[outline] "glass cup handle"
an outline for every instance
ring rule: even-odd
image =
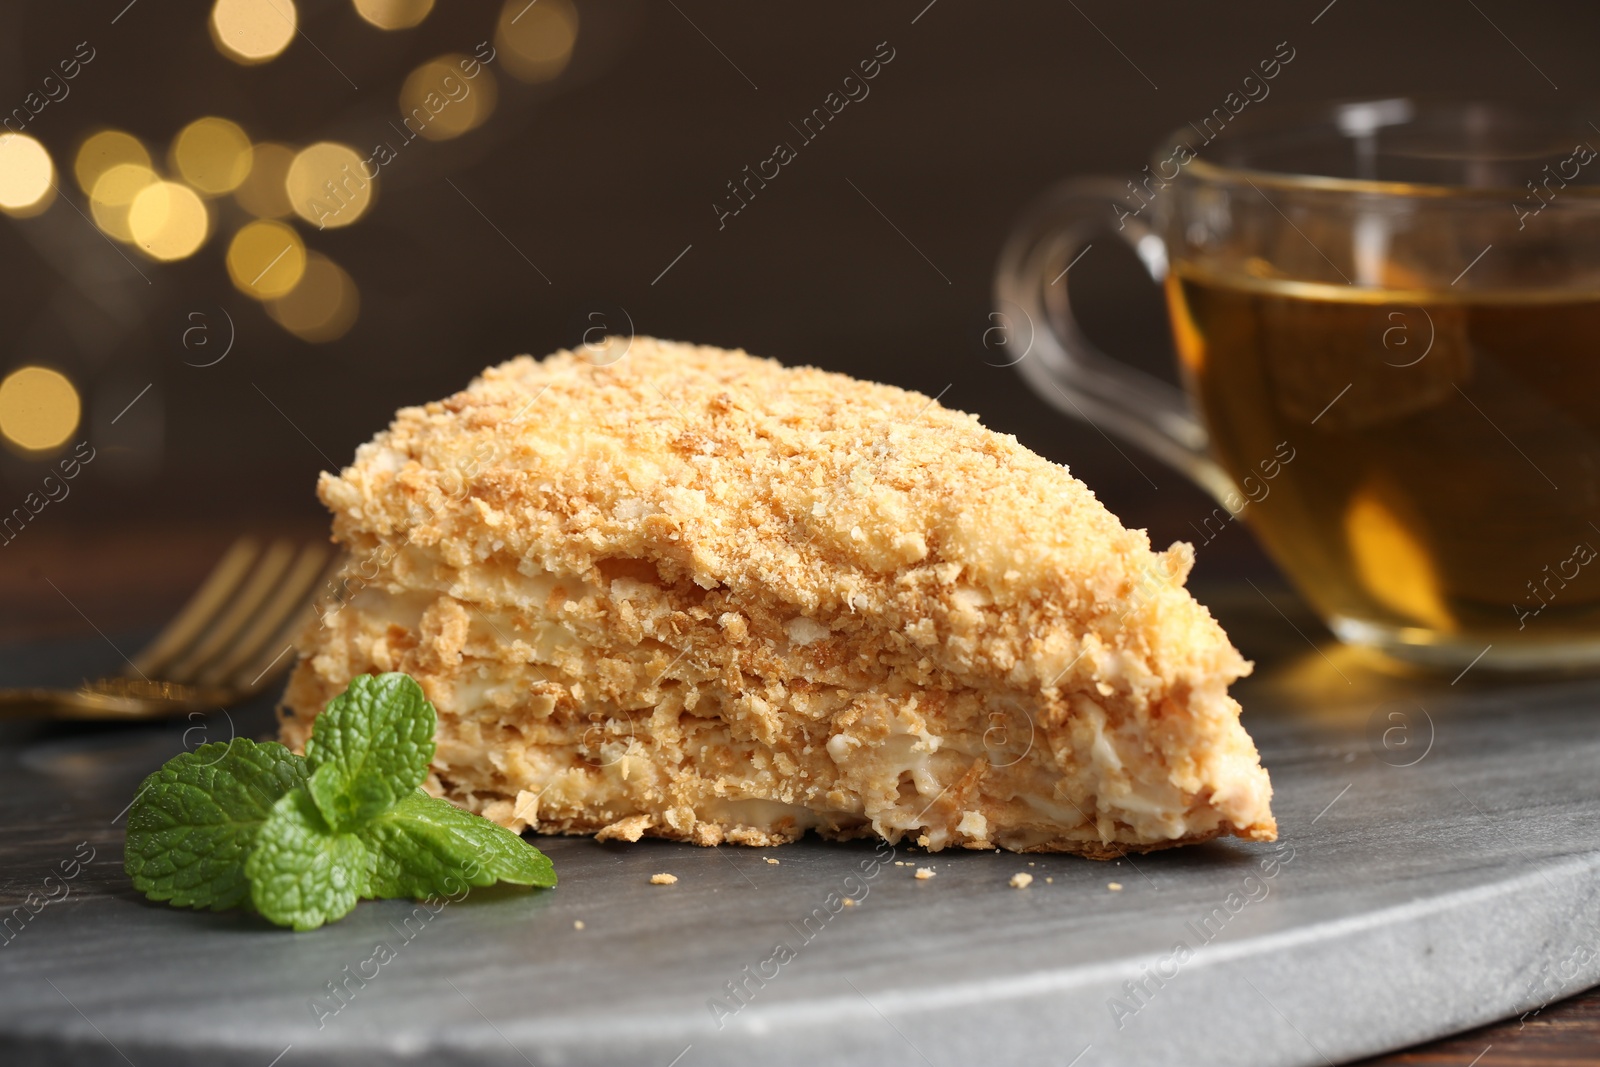
[[[1207,453],[1207,433],[1179,388],[1118,362],[1101,351],[1079,330],[1067,297],[1068,277],[1097,236],[1108,231],[1127,241],[1159,285],[1168,270],[1165,244],[1144,219],[1129,214],[1125,191],[1113,179],[1085,178],[1061,182],[1031,207],[1003,249],[995,282],[996,318],[1007,357],[1037,394],[1060,411],[1127,440],[1190,478],[1218,500],[1237,499],[1233,481]]]

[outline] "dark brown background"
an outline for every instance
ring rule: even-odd
[[[360,323],[339,343],[312,346],[289,336],[229,284],[222,263],[226,229],[193,258],[168,267],[138,260],[151,285],[61,200],[38,219],[0,221],[4,367],[35,360],[63,368],[85,392],[93,444],[108,454],[29,534],[153,513],[236,519],[315,512],[310,490],[317,468],[344,460],[402,404],[446,396],[489,362],[577,343],[589,312],[624,308],[638,332],[732,346],[937,393],[1068,465],[1128,519],[1169,540],[1210,505],[1141,456],[1157,492],[1092,430],[1063,422],[981,347],[995,257],[1024,202],[1061,176],[1101,172],[1133,178],[1162,134],[1212,108],[1284,40],[1297,52],[1255,111],[1319,99],[1424,92],[1576,105],[1594,94],[1600,10],[1588,3],[1338,1],[1312,24],[1326,3],[972,3],[918,0],[873,5],[684,3],[586,3],[573,66],[553,86],[525,87],[500,73],[501,106],[486,126],[458,140],[408,145],[380,177],[378,205],[353,227],[306,236],[353,274],[363,296]],[[441,3],[418,29],[386,34],[357,19],[346,0],[301,0],[302,38],[274,63],[247,69],[222,58],[207,39],[204,5],[139,1],[112,25],[126,0],[88,5],[11,1],[0,7],[0,107],[9,108],[82,39],[99,55],[30,128],[65,168],[83,135],[110,124],[162,149],[181,125],[205,113],[236,119],[255,137],[301,144],[330,137],[363,147],[389,134],[399,83],[416,62],[490,38],[498,4]],[[1130,257],[1108,239],[1073,273],[1080,307],[1108,346],[1165,362],[1164,312]],[[746,163],[754,164],[883,40],[896,50],[864,101],[850,106],[721,233],[711,206]],[[199,370],[180,339],[199,311],[220,337],[231,314],[238,343],[221,365]],[[0,492],[18,498],[36,483],[39,467],[8,455],[0,463]],[[115,428],[108,421],[150,381],[156,386]],[[653,287],[650,282],[690,243],[694,247]],[[848,183],[854,182],[904,234],[899,234]],[[85,199],[69,178],[62,190],[79,207]],[[444,180],[471,198],[502,236]]]
[[[345,461],[400,405],[446,396],[488,363],[574,344],[599,320],[654,335],[744,348],[937,394],[1075,471],[1117,512],[1164,545],[1212,508],[1176,475],[1045,408],[982,344],[996,253],[1023,204],[1059,177],[1103,172],[1131,179],[1163,133],[1210,110],[1284,40],[1297,52],[1255,111],[1322,99],[1426,93],[1577,107],[1596,94],[1600,7],[1590,3],[1312,1],[1212,3],[926,3],[763,5],[637,2],[585,3],[573,66],[554,84],[530,88],[499,74],[500,107],[485,127],[452,142],[409,144],[380,177],[377,206],[352,228],[306,236],[351,273],[361,290],[361,320],[339,343],[312,346],[292,338],[229,284],[222,262],[227,228],[193,258],[169,267],[138,261],[149,283],[61,199],[38,219],[0,221],[0,373],[28,361],[65,370],[86,398],[85,432],[103,457],[0,554],[1,637],[137,628],[160,619],[235,532],[273,530],[313,534],[323,523],[311,492],[317,469]],[[447,0],[416,30],[384,34],[358,19],[344,0],[298,0],[303,34],[275,63],[244,69],[219,56],[205,31],[206,3],[7,1],[0,9],[0,109],[8,110],[83,39],[97,58],[29,128],[67,171],[78,141],[101,125],[126,129],[160,150],[183,124],[208,113],[238,120],[253,137],[302,144],[329,137],[364,148],[387,136],[400,81],[419,61],[490,38],[499,4]],[[1155,368],[1169,361],[1162,305],[1130,257],[1107,238],[1073,274],[1075,301],[1093,336]],[[745,164],[755,164],[884,40],[896,51],[862,102],[852,104],[720,233],[712,205]],[[1200,553],[1201,583],[1266,568],[1245,531],[1233,527]],[[17,504],[45,473],[40,462],[0,452],[0,512]],[[199,320],[224,337],[224,310],[237,328],[230,356],[204,370],[181,338]],[[1549,1012],[1521,1035],[1490,1035],[1483,1065],[1516,1062],[1514,1048],[1553,1026]],[[1593,1022],[1564,1048],[1573,1063],[1600,1046]],[[1422,1062],[1466,1062],[1479,1051],[1455,1044]],[[155,386],[115,427],[108,423],[148,382]],[[85,200],[68,177],[61,191],[80,208]]]

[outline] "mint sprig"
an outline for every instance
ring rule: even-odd
[[[251,890],[243,867],[255,837],[279,799],[304,783],[310,773],[305,760],[277,742],[260,744],[237,737],[226,743],[210,743],[175,757],[145,780],[129,812],[125,867],[135,887],[150,898],[179,906],[224,910],[248,902]]]
[[[374,897],[424,897],[457,894],[466,886],[482,887],[501,882],[527,886],[554,886],[556,877],[549,858],[497,825],[418,790],[362,828],[361,837],[377,858],[371,884]]]
[[[435,749],[433,737],[435,715],[417,683],[404,673],[354,677],[345,693],[333,698],[314,722],[313,733],[306,747],[306,757],[314,770],[308,787],[328,825],[343,831],[359,826],[390,809],[425,780]]]
[[[279,799],[259,835],[245,865],[254,909],[273,922],[300,930],[314,929],[348,914],[362,897],[368,896],[374,857],[356,834],[334,830],[328,825],[309,792],[299,788]]]
[[[279,745],[238,739],[180,754],[146,779],[130,809],[126,869],[136,887],[152,899],[216,910],[248,905],[276,924],[307,931],[343,917],[363,898],[450,896],[498,882],[549,888],[557,883],[550,860],[514,833],[420,790],[434,752],[435,712],[414,680],[401,673],[359,677],[316,718],[304,758]]]

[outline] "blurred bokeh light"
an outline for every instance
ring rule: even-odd
[[[209,232],[209,216],[203,201],[194,190],[178,182],[157,181],[141,189],[129,207],[127,223],[134,245],[153,259],[167,261],[182,259],[191,255],[202,246]]]
[[[117,130],[102,130],[88,137],[81,145],[74,160],[74,175],[81,190],[91,195],[98,179],[113,167],[123,164],[133,164],[148,170],[151,166],[151,157],[141,142],[130,134]]]
[[[498,94],[492,73],[475,59],[460,54],[449,54],[429,61],[416,68],[406,79],[399,93],[399,105],[409,127],[429,140],[445,140],[459,136],[481,125],[493,112]],[[467,78],[463,70],[477,68],[476,77]]]
[[[81,403],[77,390],[66,376],[55,370],[37,365],[26,365],[12,372],[0,383],[0,433],[9,444],[26,451],[46,451],[58,447],[68,439],[77,427],[81,416]]]
[[[495,42],[499,60],[512,75],[525,82],[538,83],[552,80],[564,70],[570,61],[579,26],[578,11],[569,0],[508,0],[501,12],[496,31]]]
[[[354,149],[342,144],[324,141],[308,146],[296,155],[288,169],[285,183],[288,201],[295,214],[320,228],[337,228],[355,223],[369,207],[373,196],[373,182],[366,177],[363,159]]]
[[[33,215],[45,209],[53,198],[55,169],[48,153],[38,141],[24,133],[0,132],[0,211],[15,216]]]
[[[299,234],[288,224],[270,220],[258,220],[245,225],[232,239],[226,255],[227,268],[234,285],[246,295],[262,300],[286,296],[299,283],[305,271],[307,258],[305,246]]]
[[[373,25],[383,29],[392,30],[410,28],[422,22],[434,7],[434,0],[354,0],[354,6],[362,18]]]
[[[359,291],[351,276],[329,258],[317,252],[310,252],[307,258],[303,274],[298,284],[287,295],[267,301],[267,311],[280,325],[302,339],[314,343],[330,342],[342,337],[355,323],[359,315]]]
[[[108,235],[120,241],[131,243],[134,239],[129,217],[132,205],[142,190],[160,180],[149,166],[136,163],[119,163],[105,171],[95,179],[90,194],[91,213],[96,224]]]
[[[292,0],[216,0],[209,23],[214,40],[220,50],[231,59],[244,64],[255,64],[269,61],[284,51],[294,37],[298,26],[298,13]]]
[[[172,166],[193,188],[204,194],[219,195],[235,190],[243,183],[252,168],[253,152],[249,138],[237,124],[223,118],[205,117],[190,123],[176,136],[171,150]]]

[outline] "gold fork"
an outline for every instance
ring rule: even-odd
[[[282,539],[261,550],[253,539],[243,537],[233,543],[181,610],[149,644],[131,658],[121,674],[88,680],[75,688],[0,689],[0,716],[119,720],[153,719],[211,710],[239,703],[267,687],[293,663],[292,642],[300,627],[309,622],[318,585],[329,568],[330,550],[322,544],[307,544],[298,549]]]

